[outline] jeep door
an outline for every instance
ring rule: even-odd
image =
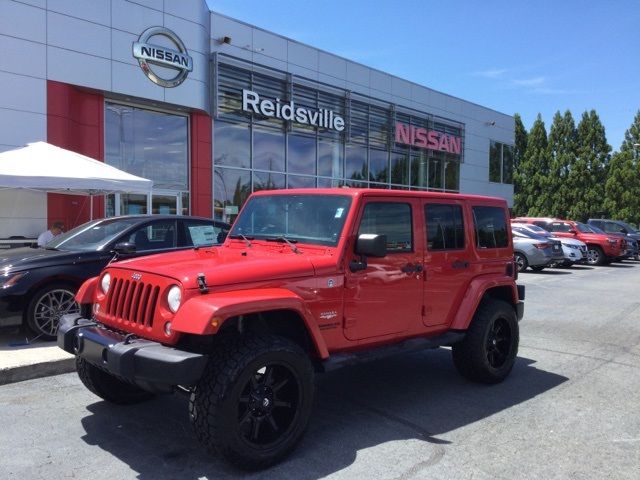
[[[472,247],[470,243],[465,237],[466,226],[463,203],[455,200],[435,200],[429,199],[423,201],[423,212],[425,220],[426,236],[426,246],[424,259],[425,275],[425,306],[422,320],[425,326],[434,326],[448,324],[453,320],[459,304],[472,278]]]
[[[387,235],[387,255],[381,258],[366,257],[366,268],[354,271],[349,268],[350,263],[362,261],[351,248],[346,257],[344,319],[345,336],[351,340],[355,340],[405,332],[412,326],[420,325],[423,296],[422,264],[423,254],[422,248],[423,240],[420,212],[421,208],[420,200],[411,198],[364,196],[354,230],[351,234],[352,238],[364,233]]]

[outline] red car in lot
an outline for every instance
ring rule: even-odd
[[[587,224],[570,220],[564,220],[552,218],[536,217],[518,217],[511,220],[514,223],[527,223],[537,225],[559,237],[574,238],[582,241],[587,244],[587,263],[591,265],[601,265],[622,258],[626,255],[626,241],[622,238],[610,235],[598,233]]]

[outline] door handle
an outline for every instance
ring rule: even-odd
[[[465,269],[469,267],[469,262],[465,261],[455,260],[457,261],[452,262],[451,266],[455,269]]]
[[[422,272],[424,267],[420,264],[412,264],[411,263],[404,265],[401,269],[401,271],[405,273]]]

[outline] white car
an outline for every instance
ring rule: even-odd
[[[576,263],[581,263],[586,261],[587,255],[587,245],[583,242],[577,239],[561,237],[556,237],[550,232],[536,225],[521,223],[512,223],[512,230],[524,233],[532,233],[561,241],[565,261],[560,265],[565,266],[570,266]]]

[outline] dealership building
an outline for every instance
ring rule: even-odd
[[[514,117],[394,76],[209,10],[204,0],[105,0],[86,2],[67,0],[2,0],[0,6],[0,153],[41,140],[92,157],[122,170],[153,181],[152,193],[114,193],[93,199],[93,217],[135,213],[169,213],[198,215],[232,221],[249,194],[261,189],[342,186],[459,192],[500,196],[512,204]],[[37,236],[50,223],[61,219],[68,228],[90,219],[88,197],[12,188],[0,190],[0,238]]]

